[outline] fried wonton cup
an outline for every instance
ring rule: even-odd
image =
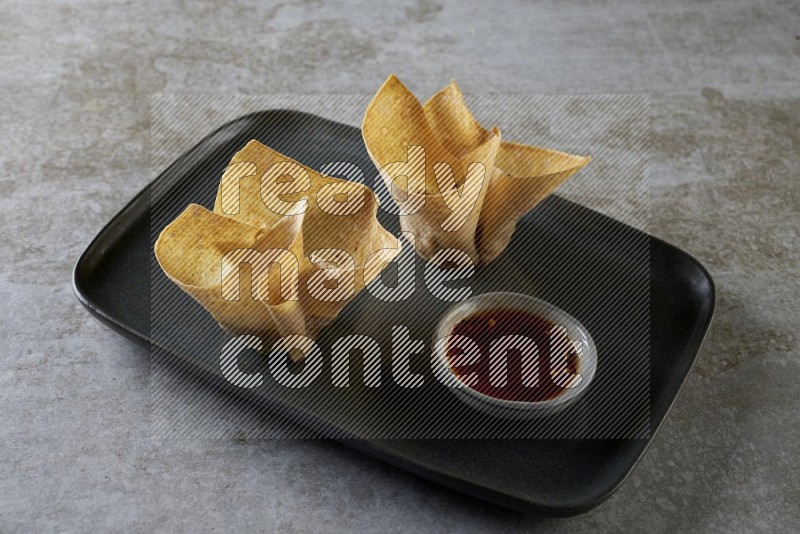
[[[421,209],[412,214],[401,209],[400,217],[402,228],[415,234],[418,245],[417,251],[428,260],[441,248],[457,248],[469,254],[477,265],[485,265],[499,256],[508,245],[518,220],[590,161],[590,157],[576,156],[557,151],[500,140],[500,133],[495,127],[489,132],[479,124],[468,109],[458,85],[452,82],[429,99],[424,105],[392,74],[379,90],[365,113],[362,132],[369,153],[392,192],[411,197],[412,192],[398,188],[394,173],[384,170],[395,162],[402,161],[408,145],[423,145],[426,153],[424,202]],[[447,195],[473,204],[466,223],[454,230],[443,225],[455,204],[441,201]],[[456,183],[460,197],[455,197],[452,190],[442,189],[434,168],[440,162],[450,165],[457,179],[467,176],[465,181]],[[486,173],[479,192],[470,187],[468,168],[475,163],[482,165]]]
[[[478,225],[478,215],[486,193],[488,181],[500,143],[499,131],[481,132],[470,146],[458,151],[450,150],[431,127],[417,99],[393,74],[387,79],[368,107],[362,126],[362,133],[370,156],[380,171],[385,184],[395,200],[405,199],[399,203],[401,230],[414,234],[416,250],[425,258],[430,259],[440,250],[450,248],[458,249],[468,254],[475,264],[480,260],[475,240]]]
[[[222,177],[213,211],[192,204],[174,221],[163,230],[155,246],[156,257],[167,276],[202,305],[232,335],[252,334],[266,339],[289,335],[304,335],[313,339],[400,251],[399,241],[381,226],[376,218],[377,200],[372,191],[360,184],[322,175],[255,141],[251,141],[235,155]]]

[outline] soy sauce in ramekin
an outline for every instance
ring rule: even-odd
[[[446,347],[446,355],[451,371],[459,378],[475,376],[469,387],[482,394],[501,400],[528,402],[540,402],[556,398],[566,390],[567,379],[579,374],[579,354],[563,327],[536,313],[515,309],[494,308],[479,311],[460,320],[454,326],[450,334],[470,338],[480,348],[480,357],[475,364],[454,366],[452,360],[462,352],[451,344]],[[522,350],[513,348],[505,352],[506,364],[506,380],[504,385],[493,384],[490,374],[490,345],[506,336],[524,336],[535,345],[536,355],[535,360],[523,362]],[[523,372],[527,371],[527,377],[534,368],[539,372],[535,385],[523,380]],[[562,378],[558,382],[552,377],[554,373]]]

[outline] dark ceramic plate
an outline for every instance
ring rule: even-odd
[[[415,395],[429,401],[417,404],[413,397],[352,398],[346,401],[330,396],[282,397],[270,391],[247,390],[246,397],[365,453],[453,489],[507,507],[542,515],[565,516],[584,512],[601,503],[620,485],[642,454],[676,396],[695,358],[715,307],[713,283],[707,271],[689,255],[653,237],[557,196],[551,196],[521,221],[507,251],[489,267],[478,271],[471,283],[475,293],[500,290],[527,293],[556,304],[582,322],[592,334],[598,349],[598,372],[586,395],[563,415],[561,420],[581,419],[580,432],[566,433],[566,439],[506,439],[525,426],[490,425],[492,432],[467,436],[458,429],[458,400],[436,388],[425,388]],[[80,300],[92,314],[115,330],[149,347],[158,346],[159,355],[223,388],[232,389],[219,375],[218,354],[224,335],[200,307],[165,280],[154,261],[152,245],[160,230],[191,202],[211,207],[221,173],[234,153],[254,138],[313,168],[335,160],[356,163],[368,177],[376,175],[358,129],[299,112],[274,110],[248,115],[221,127],[184,155],[135,198],[102,230],[76,263],[73,286]],[[383,342],[390,323],[407,324],[415,338],[429,341],[437,318],[447,306],[420,289],[408,303],[390,305],[360,294],[318,340],[324,348],[336,334],[367,333]],[[404,436],[423,436],[427,439],[373,439],[386,434],[379,423],[397,415],[399,405],[411,416]],[[153,287],[169,297],[173,313],[154,318]],[[602,410],[627,403],[632,406],[624,418],[604,419]],[[397,218],[380,211],[379,218],[388,229],[398,232]],[[432,428],[444,429],[441,434],[476,439],[430,439]],[[373,417],[358,417],[360,403],[369,402]],[[551,434],[563,426],[552,424]],[[532,426],[526,436],[537,435]]]

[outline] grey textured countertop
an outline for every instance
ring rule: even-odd
[[[0,381],[0,531],[220,531],[236,528],[286,532],[325,531],[694,531],[800,531],[800,310],[800,4],[794,1],[622,2],[396,2],[389,6],[316,1],[262,6],[257,2],[221,7],[215,2],[35,2],[7,0],[0,5],[0,249],[6,259],[0,269],[0,334],[5,343]],[[456,494],[326,441],[158,439],[151,437],[148,352],[102,326],[79,305],[70,288],[71,267],[94,235],[150,178],[150,97],[155,93],[372,93],[391,70],[421,93],[430,93],[454,77],[470,93],[647,93],[652,95],[652,233],[696,255],[711,271],[717,286],[717,313],[694,369],[652,445],[623,487],[604,504],[583,516],[559,521],[529,518]]]

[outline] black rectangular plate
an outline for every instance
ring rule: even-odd
[[[165,213],[179,214],[190,201],[210,206],[222,172],[233,154],[253,138],[313,168],[331,161],[350,161],[368,172],[376,172],[366,152],[359,129],[301,112],[271,110],[248,115],[223,126],[181,157],[109,222],[77,261],[73,276],[74,289],[82,304],[101,321],[135,341],[151,347],[151,268],[153,264],[151,221],[151,192],[155,190],[179,192],[161,197],[169,202]],[[576,288],[560,279],[586,268],[605,269],[604,277],[625,283],[626,258],[638,252],[624,249],[645,239],[649,248],[649,341],[649,437],[660,425],[693,363],[714,310],[714,285],[707,271],[688,254],[664,242],[593,211],[553,195],[521,221],[507,253],[489,268],[498,271],[532,272],[550,288]],[[601,503],[620,485],[649,444],[649,439],[392,439],[340,439],[346,445],[445,486],[503,506],[539,515],[564,516],[585,512]],[[625,311],[593,317],[592,308],[576,314],[572,310],[582,302],[602,302],[606,294],[589,294],[594,286],[585,286],[580,299],[558,291],[538,295],[572,312],[588,327],[603,353],[613,355],[618,336],[626,332],[612,319]],[[530,255],[522,252],[533,243],[550,257],[569,259],[571,268],[555,263],[524,264]],[[201,358],[174,355],[175,360],[218,381]],[[320,424],[319,415],[287,410],[283,413],[304,424]],[[381,211],[381,223],[396,233],[397,221]],[[587,245],[578,257],[570,250],[576,241]],[[195,198],[197,189],[181,186],[202,183],[202,198]],[[254,402],[269,400],[256,396]]]

